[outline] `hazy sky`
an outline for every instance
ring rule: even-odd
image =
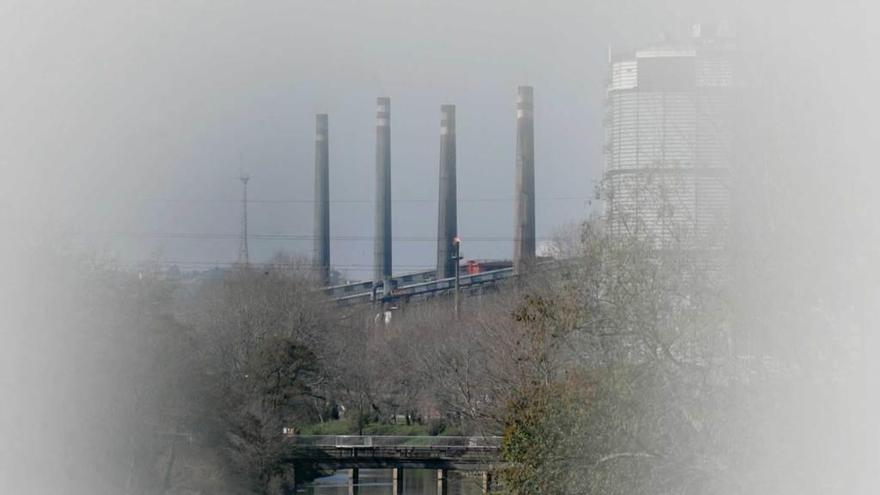
[[[601,142],[606,52],[609,43],[643,43],[706,16],[740,15],[707,2],[605,2],[325,0],[309,1],[6,1],[0,1],[0,165],[6,171],[0,186],[0,205],[15,214],[82,233],[102,231],[116,234],[92,238],[91,245],[127,260],[145,259],[157,252],[167,261],[234,262],[238,249],[237,239],[128,238],[120,233],[200,233],[237,235],[239,228],[239,170],[249,172],[251,200],[301,200],[250,205],[250,233],[312,235],[312,209],[314,113],[325,112],[330,116],[331,199],[331,220],[331,236],[372,236],[375,97],[388,95],[392,101],[392,173],[394,238],[394,259],[397,273],[434,264],[435,252],[439,108],[444,102],[457,104],[459,226],[466,258],[509,258],[512,244],[516,86],[526,84],[535,86],[537,220],[538,237],[548,236],[562,224],[584,218],[602,166]],[[372,241],[332,240],[332,261],[355,277],[367,275],[372,258]],[[312,241],[250,240],[252,260],[264,260],[279,248],[310,255]],[[795,7],[798,2],[780,2],[779,13]],[[484,236],[503,240],[475,241]]]

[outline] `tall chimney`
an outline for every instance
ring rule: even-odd
[[[377,102],[376,141],[376,194],[374,264],[374,282],[383,282],[384,292],[389,294],[392,271],[391,179],[390,116],[390,97],[378,97]]]
[[[534,154],[533,87],[521,85],[518,89],[517,109],[516,179],[514,243],[513,265],[516,273],[523,273],[535,260],[535,215]]]
[[[329,284],[330,272],[330,244],[329,205],[329,165],[328,118],[327,114],[316,114],[316,120],[314,212],[314,250],[313,263],[323,286]]]
[[[437,258],[437,279],[453,277],[455,273],[455,265],[457,261],[452,259],[455,252],[453,239],[457,234],[457,203],[456,166],[455,105],[441,105],[440,141],[439,186],[438,211]]]

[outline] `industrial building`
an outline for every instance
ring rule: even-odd
[[[736,50],[734,32],[728,24],[694,25],[689,36],[679,39],[670,39],[633,51],[610,54],[605,123],[605,166],[602,189],[606,227],[613,238],[637,238],[658,249],[697,248],[716,248],[723,245],[729,221],[732,129],[732,112],[736,89]]]
[[[325,114],[316,115],[314,247],[313,265],[326,293],[339,302],[388,302],[393,300],[432,297],[453,291],[457,298],[462,286],[475,293],[527,271],[539,262],[535,249],[535,206],[534,93],[532,86],[519,86],[516,103],[516,132],[513,259],[509,261],[471,261],[463,266],[459,245],[457,214],[457,171],[455,106],[451,104],[440,105],[440,154],[438,183],[437,260],[436,270],[394,276],[392,263],[391,132],[391,101],[389,97],[377,97],[376,141],[374,271],[372,281],[330,286],[332,266],[330,259],[329,142],[329,117]],[[243,188],[242,245],[246,246],[247,235],[246,190]],[[464,277],[460,277],[462,268],[466,270]]]

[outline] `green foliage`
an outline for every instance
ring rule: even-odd
[[[318,372],[318,365],[315,354],[308,348],[290,337],[274,336],[266,339],[259,346],[247,366],[248,370],[248,378],[252,380],[256,388],[255,392],[275,410],[280,409],[292,401],[307,395],[312,392],[307,379]]]
[[[502,456],[511,465],[500,474],[505,487],[515,494],[564,494],[569,483],[573,464],[568,457],[570,440],[582,418],[586,403],[585,390],[579,390],[564,384],[555,383],[535,387],[524,391],[509,407],[510,415],[503,435]]]
[[[349,420],[340,419],[318,423],[306,424],[299,428],[298,433],[302,435],[347,435],[354,434],[357,430],[357,426],[352,424]]]
[[[429,420],[426,428],[428,435],[435,436],[443,434],[446,430],[448,426],[447,422],[441,418]]]
[[[375,423],[364,426],[364,434],[371,435],[396,436],[421,436],[430,435],[427,425],[421,424],[386,424]]]

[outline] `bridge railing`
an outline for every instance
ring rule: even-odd
[[[501,445],[501,437],[493,436],[390,436],[368,435],[361,436],[357,435],[290,435],[289,439],[295,445],[306,447],[358,448],[385,447],[420,447],[433,448],[456,447],[482,449],[499,449]]]

